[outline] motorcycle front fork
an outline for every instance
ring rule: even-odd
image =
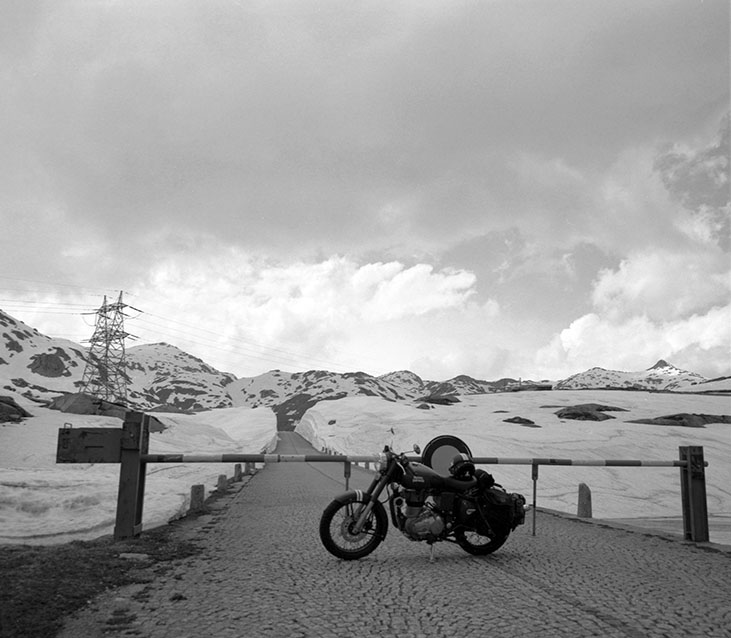
[[[353,527],[353,533],[357,535],[361,532],[369,519],[381,493],[389,481],[389,475],[386,473],[379,477],[375,477],[365,494],[370,496],[369,502],[356,514],[356,521]]]

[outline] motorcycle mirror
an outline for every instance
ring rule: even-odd
[[[416,454],[420,454],[421,452],[420,447],[416,444],[413,445],[413,450]]]

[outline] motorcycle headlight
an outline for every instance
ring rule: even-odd
[[[377,468],[378,471],[386,471],[388,464],[388,458],[385,453],[381,453],[378,455]]]

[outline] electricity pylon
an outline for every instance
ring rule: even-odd
[[[122,294],[121,290],[117,302],[108,303],[105,295],[103,304],[96,312],[95,329],[90,341],[89,355],[82,380],[82,392],[107,401],[127,404],[127,383],[124,339],[133,336],[124,331],[124,309],[128,306],[122,302]]]

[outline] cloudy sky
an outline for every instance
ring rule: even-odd
[[[237,376],[254,376],[270,369],[386,372],[405,368],[439,381],[461,373],[488,380],[504,376],[557,379],[593,366],[634,371],[649,367],[659,358],[711,377],[731,374],[731,252],[729,186],[729,3],[725,0],[290,0],[52,0],[7,0],[0,5],[0,308],[45,333],[81,341],[93,332],[93,312],[106,294],[130,303],[126,327],[141,343],[167,341]]]

